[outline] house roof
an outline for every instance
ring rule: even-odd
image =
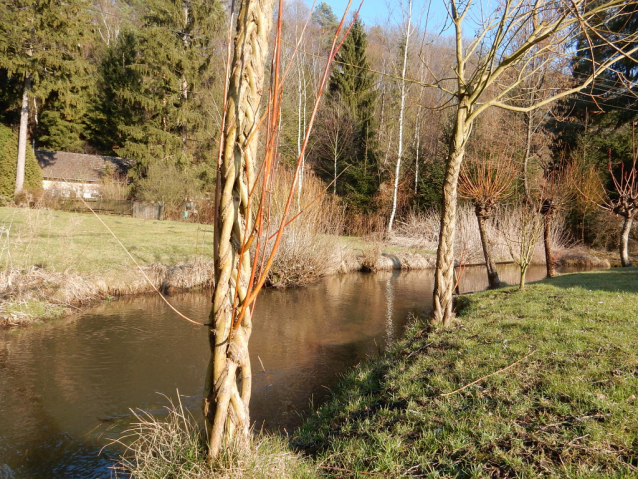
[[[79,181],[84,182],[96,182],[100,180],[105,170],[108,166],[112,172],[125,173],[133,165],[133,160],[122,158],[105,156],[42,150],[36,150],[35,154],[42,171],[44,179],[51,180]]]

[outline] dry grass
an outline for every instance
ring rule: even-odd
[[[440,215],[437,211],[431,210],[424,213],[411,213],[408,217],[406,222],[397,224],[394,235],[389,239],[390,244],[407,248],[412,248],[422,250],[436,250],[438,245],[440,222]],[[459,206],[457,220],[457,228],[455,240],[455,250],[460,258],[467,264],[483,263],[484,259],[477,220],[472,206],[468,204]],[[505,239],[506,235],[514,232],[503,231],[502,226],[509,215],[503,210],[495,210],[492,220],[487,222],[487,232],[492,244],[495,261],[512,261]],[[571,242],[564,226],[563,219],[557,216],[554,221],[551,235],[554,253],[560,255],[562,251],[569,247]],[[533,263],[544,263],[544,247],[541,239],[537,242],[534,252]]]
[[[307,174],[304,179],[301,198],[295,197],[296,206],[289,218],[302,211],[301,215],[289,224],[286,228],[267,280],[270,286],[281,287],[301,286],[315,282],[323,276],[337,272],[341,267],[347,253],[337,237],[342,232],[344,221],[344,210],[342,204],[330,194],[322,192],[325,187],[322,182],[311,174]],[[285,170],[277,174],[272,189],[272,205],[270,211],[270,228],[269,235],[274,235],[281,221],[292,178],[292,171]],[[268,245],[267,254],[272,247],[274,238]]]
[[[248,447],[230,446],[211,464],[207,462],[205,449],[206,439],[202,428],[189,412],[184,409],[180,401],[175,404],[170,400],[166,417],[159,419],[145,412],[132,412],[137,420],[118,442],[126,448],[117,470],[127,476],[131,475],[138,479],[150,479],[169,478],[192,479],[217,478],[222,479],[263,479],[282,478],[299,479],[315,477],[312,466],[299,455],[291,452],[285,440],[278,436],[264,435],[255,436]]]
[[[24,325],[39,318],[46,319],[56,317],[78,310],[79,306],[105,297],[148,292],[152,289],[132,261],[93,215],[55,211],[0,207],[0,325]],[[127,217],[110,216],[102,218],[120,239],[156,286],[163,291],[181,290],[212,285],[213,274],[210,242],[212,238],[212,226],[203,225],[141,220]]]

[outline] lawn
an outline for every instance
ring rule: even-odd
[[[334,477],[569,477],[573,478],[638,477],[638,268],[566,275],[529,285],[522,293],[512,288],[463,296],[458,300],[459,317],[450,331],[430,331],[425,322],[416,322],[390,353],[358,367],[344,379],[333,399],[310,418],[293,440],[296,447],[314,457],[322,473]]]
[[[24,269],[33,265],[39,265],[46,270],[61,271],[72,270],[80,272],[98,273],[133,265],[131,260],[109,232],[94,215],[58,211],[0,207],[0,268]],[[101,216],[103,220],[140,264],[144,265],[158,262],[169,265],[201,257],[212,258],[212,226],[192,223],[146,220],[120,216]]]

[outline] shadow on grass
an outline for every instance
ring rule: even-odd
[[[611,292],[621,292],[638,293],[638,267],[627,267],[625,268],[618,268],[581,273],[567,274],[553,278],[549,278],[543,281],[554,286],[564,288],[574,288],[578,287],[589,290],[597,290]]]

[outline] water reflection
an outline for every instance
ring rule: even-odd
[[[124,430],[131,421],[130,409],[141,409],[160,415],[168,401],[158,393],[173,397],[178,388],[186,406],[198,417],[208,350],[206,329],[181,321],[153,295],[102,304],[81,316],[50,323],[30,329],[0,332],[0,478],[111,477],[110,464],[119,451],[111,447],[100,450]],[[300,414],[306,411],[311,400],[317,403],[323,400],[345,370],[367,357],[375,356],[402,333],[410,313],[420,313],[431,308],[432,271],[396,272],[332,276],[312,287],[282,291],[264,291],[257,302],[251,346],[254,382],[251,416],[258,428],[289,430],[299,423]],[[208,318],[211,295],[191,293],[173,296],[171,300],[177,308],[193,318]],[[461,291],[484,289],[488,284],[482,268],[467,268],[460,284]],[[498,267],[502,280],[513,283],[518,279],[517,268]],[[543,268],[529,268],[528,281],[544,277]]]

